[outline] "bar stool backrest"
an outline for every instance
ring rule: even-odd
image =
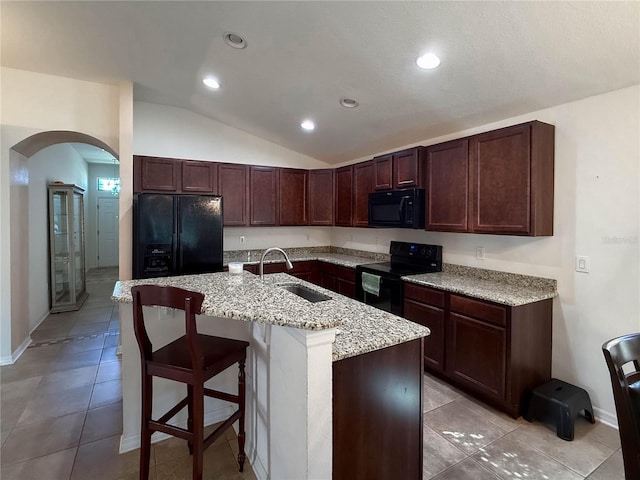
[[[640,333],[634,333],[613,339],[605,343],[602,347],[604,356],[610,373],[617,415],[624,462],[626,480],[635,479],[640,479]]]
[[[146,330],[143,313],[143,306],[154,306],[171,308],[185,312],[185,330],[191,358],[193,370],[202,370],[203,355],[197,339],[197,329],[195,315],[201,314],[201,309],[204,298],[204,294],[169,286],[147,285],[132,287],[134,322],[134,329],[143,363],[152,359],[153,347]]]

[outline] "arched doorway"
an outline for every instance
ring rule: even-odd
[[[74,131],[48,131],[35,134],[14,145],[10,150],[9,235],[9,258],[3,261],[3,284],[10,284],[8,299],[3,293],[2,321],[0,331],[4,337],[0,364],[12,363],[30,343],[30,332],[48,315],[48,263],[46,246],[42,249],[42,242],[46,240],[46,221],[39,217],[46,217],[46,202],[33,205],[30,201],[30,188],[46,191],[46,185],[32,185],[31,180],[35,179],[34,172],[30,172],[30,159],[47,148],[75,143],[90,145],[110,154],[117,159],[118,155],[110,146],[95,137]],[[40,174],[40,181],[45,177],[47,181],[59,180],[64,182],[77,183],[78,175],[69,170],[68,165],[53,158],[50,166],[56,171],[55,178]],[[89,178],[87,173],[85,182],[88,186]],[[33,248],[38,245],[37,251]]]

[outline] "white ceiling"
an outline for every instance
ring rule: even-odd
[[[325,162],[336,163],[390,150],[429,138],[639,83],[640,79],[640,2],[268,2],[146,2],[1,2],[1,64],[8,67],[106,83],[126,79],[134,82],[134,99],[183,107]],[[414,59],[430,49],[443,59],[440,68],[430,71],[418,70]],[[244,51],[228,47],[222,40],[226,30],[244,35],[248,45]],[[204,74],[216,74],[223,88],[210,92],[200,81]],[[337,103],[342,95],[359,100],[360,107],[348,110]],[[312,133],[300,131],[299,123],[307,117],[314,119],[318,128]]]
[[[82,158],[88,163],[119,164],[119,161],[112,154],[101,148],[96,147],[92,145],[81,143],[70,143],[71,147],[75,149]]]

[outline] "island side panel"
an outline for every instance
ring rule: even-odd
[[[140,444],[141,384],[141,359],[133,328],[132,304],[120,304],[122,356],[123,431],[121,436],[120,454],[138,448]],[[144,313],[149,335],[155,349],[169,343],[184,334],[184,313],[168,309],[145,307]],[[200,333],[244,340],[250,340],[250,324],[231,319],[197,316],[198,329]],[[186,395],[186,385],[156,377],[153,381],[153,418],[158,418],[165,413]],[[226,419],[235,410],[230,403],[217,399],[205,398],[205,425],[217,423]],[[232,366],[206,383],[206,387],[234,393],[237,391],[237,367]],[[247,371],[247,385],[252,386],[254,377],[252,353],[251,347],[248,351]],[[173,419],[177,425],[186,428],[187,424],[187,409],[185,408]],[[253,397],[248,395],[246,412],[247,418],[253,418]],[[154,443],[168,437],[164,434],[157,432],[151,437]]]
[[[423,339],[412,341],[338,361],[333,363],[333,480],[348,480],[384,478],[394,478],[412,480],[421,480],[423,468],[423,427],[422,406],[423,384]]]

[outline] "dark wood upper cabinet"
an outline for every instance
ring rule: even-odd
[[[275,167],[251,166],[249,174],[250,210],[250,225],[257,226],[273,226],[278,224],[278,169]]]
[[[398,189],[422,186],[422,173],[423,155],[424,147],[415,147],[405,150],[388,154],[374,158],[375,183],[374,190],[379,190]]]
[[[243,226],[248,224],[248,166],[239,164],[218,164],[218,192],[223,198],[223,204],[224,226]]]
[[[352,200],[353,196],[353,166],[348,166],[339,168],[335,170],[335,225],[340,226],[352,226],[353,212]]]
[[[287,225],[308,225],[308,205],[307,188],[308,170],[281,168],[279,171],[279,224],[284,226]]]
[[[375,190],[388,190],[394,188],[393,173],[393,154],[388,154],[383,156],[377,157],[373,160],[375,180]]]
[[[373,192],[375,188],[374,161],[368,161],[353,165],[354,178],[353,197],[353,226],[362,227],[368,226],[368,197],[369,193]]]
[[[134,165],[137,158],[138,161],[139,181],[139,191],[156,192],[179,193],[181,186],[181,161],[176,159],[140,156],[142,157],[134,157]],[[133,172],[136,173],[135,167]]]
[[[309,225],[318,225],[331,226],[334,222],[334,169],[323,169],[321,170],[313,170],[309,171],[308,184],[309,204]]]
[[[432,146],[426,149],[426,210],[425,229],[437,231],[466,232],[468,225],[468,215],[469,197],[468,192],[469,176],[468,153],[468,139],[460,139]]]
[[[213,194],[217,193],[217,168],[218,164],[213,162],[197,161],[184,160],[182,163],[182,192],[189,193],[208,193]]]
[[[470,182],[470,215],[469,230],[476,233],[487,233],[525,235],[553,235],[553,184],[554,152],[554,126],[535,121],[480,134],[469,139]]]
[[[393,162],[394,188],[398,189],[422,186],[422,176],[424,147],[415,147],[394,154]]]

